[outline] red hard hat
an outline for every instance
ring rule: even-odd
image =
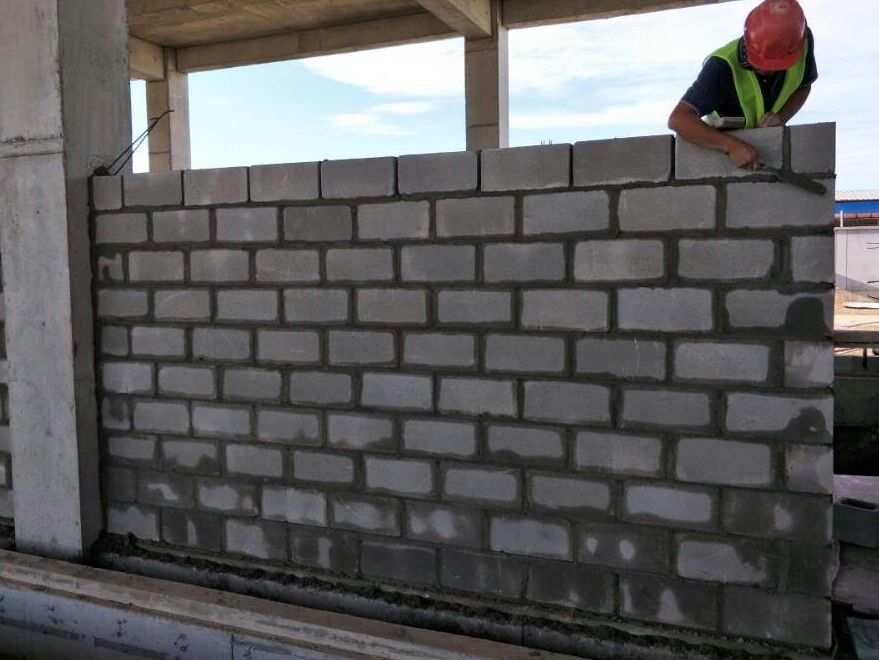
[[[756,69],[767,71],[779,71],[788,69],[794,66],[800,58],[806,41],[806,18],[802,8],[796,0],[765,0],[748,15],[745,27],[745,42],[748,61]]]

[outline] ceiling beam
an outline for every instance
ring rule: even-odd
[[[455,36],[455,32],[443,22],[428,12],[406,16],[366,21],[347,25],[309,30],[249,39],[178,48],[177,53],[178,72],[185,73],[303,58],[434,40]]]
[[[418,3],[458,33],[468,37],[490,37],[492,33],[492,25],[490,9],[491,0],[417,0]]]
[[[162,81],[165,77],[163,50],[160,46],[133,36],[129,35],[129,74],[131,80]]]
[[[503,22],[509,28],[520,28],[577,21],[615,17],[632,14],[726,2],[731,0],[542,0],[538,2],[531,0],[504,0],[503,11]]]

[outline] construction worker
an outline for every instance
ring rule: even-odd
[[[814,54],[814,39],[798,0],[764,0],[749,14],[745,26],[744,36],[719,49],[706,59],[700,74],[670,115],[668,126],[681,138],[701,146],[726,152],[738,167],[757,170],[760,165],[760,155],[752,145],[718,128],[723,127],[755,128],[785,125],[803,106],[818,75]]]

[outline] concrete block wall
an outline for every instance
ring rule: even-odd
[[[833,125],[755,132],[754,139],[781,164],[826,179],[831,192],[823,199],[761,176],[731,171],[723,155],[700,152],[665,136],[492,151],[166,173],[95,180],[94,246],[99,330],[105,496],[108,531],[225,556],[307,567],[384,584],[451,592],[492,601],[574,610],[739,637],[826,648],[830,642],[832,435],[831,350],[833,154],[808,146]]]
[[[5,301],[3,293],[3,286],[2,275],[0,275],[0,525],[11,526],[14,516],[12,494],[13,481],[12,476],[11,447],[9,407],[8,373],[5,328]]]

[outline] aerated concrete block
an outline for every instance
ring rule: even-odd
[[[565,448],[565,439],[561,431],[549,428],[524,426],[500,425],[493,424],[488,427],[486,439],[487,453],[496,461],[519,464],[528,463],[559,466],[564,462],[566,453]]]
[[[508,554],[566,560],[571,559],[572,554],[570,532],[566,525],[533,519],[495,516],[491,519],[489,532],[490,546],[493,551]]]
[[[727,584],[737,584],[771,588],[777,583],[781,561],[771,545],[749,541],[723,539],[719,537],[706,537],[691,535],[679,535],[677,539],[676,564],[676,573],[683,578]]]
[[[460,413],[466,415],[482,415],[511,416],[515,415],[518,408],[515,387],[513,382],[508,380],[494,380],[474,378],[441,378],[440,386],[439,410],[443,413]]]
[[[772,487],[775,470],[772,448],[767,444],[706,438],[681,438],[677,444],[675,476],[679,481],[709,484],[750,487]]]
[[[453,422],[430,419],[412,419],[405,422],[403,426],[403,446],[407,452],[457,458],[468,458],[474,456],[477,448],[476,431],[476,425],[469,423]]]
[[[262,517],[271,520],[279,520],[295,524],[315,526],[326,526],[328,521],[326,496],[318,492],[294,488],[275,486],[264,486],[262,496]]]
[[[577,610],[604,613],[613,612],[614,602],[615,582],[612,573],[600,569],[580,566],[572,566],[567,562],[531,562],[528,577],[526,599],[559,607],[572,608]]]
[[[575,233],[607,231],[609,227],[610,205],[608,193],[603,191],[571,192],[535,195],[529,195],[524,198],[524,210],[523,233],[527,235]]]
[[[443,586],[452,590],[502,598],[520,599],[527,572],[525,561],[497,554],[485,554],[449,549],[441,549],[442,556],[440,580]]]
[[[576,343],[576,373],[611,376],[619,378],[660,381],[665,379],[667,350],[665,342],[650,340],[634,339],[585,338]]]
[[[832,331],[833,299],[832,294],[788,294],[773,290],[743,290],[726,293],[726,313],[732,329],[772,329],[780,331],[789,336],[820,338],[827,336]]]
[[[181,204],[183,197],[181,171],[168,171],[125,175],[124,180],[125,207],[142,206],[175,206]]]
[[[614,507],[613,491],[609,483],[595,480],[547,475],[530,475],[528,482],[529,498],[534,508],[542,511],[548,515],[566,515],[581,518],[607,518],[612,515]]]
[[[812,236],[808,237],[791,237],[791,252],[792,274],[795,282],[823,283],[828,284],[835,282],[835,245],[833,236]]]
[[[317,332],[307,331],[284,331],[258,330],[257,335],[257,359],[262,362],[268,362],[298,365],[313,365],[319,363],[321,354],[320,336]]]
[[[198,504],[201,509],[237,516],[253,517],[259,514],[259,487],[254,484],[237,483],[230,482],[226,479],[199,479],[197,489]]]
[[[534,243],[532,244],[491,244],[484,247],[484,261],[483,266],[485,281],[491,283],[512,282],[531,282],[535,283],[560,281],[564,278],[566,261],[563,244],[557,243]]]
[[[323,206],[319,207],[293,207],[284,209],[284,236],[287,241],[300,242],[329,242],[350,241],[353,235],[353,224],[350,207],[345,206]]]
[[[404,337],[404,355],[403,362],[408,365],[440,367],[458,367],[464,369],[476,368],[476,341],[474,335],[452,334],[423,334],[407,333]]]
[[[719,505],[717,492],[711,489],[677,485],[667,485],[647,482],[643,483],[629,482],[624,487],[624,504],[622,517],[630,521],[684,528],[707,529],[716,529],[719,519]]]
[[[395,448],[396,442],[393,423],[390,418],[382,416],[356,414],[329,414],[328,419],[328,444],[335,448],[365,451],[374,451],[391,450]]]
[[[429,496],[434,489],[433,476],[433,467],[431,462],[419,460],[404,460],[388,458],[366,457],[364,463],[366,488],[372,491],[411,497],[420,497]]]
[[[438,319],[441,324],[458,325],[505,324],[512,322],[512,293],[501,291],[475,290],[448,290],[438,292]]]
[[[249,331],[217,328],[196,328],[193,332],[192,340],[193,346],[193,354],[196,359],[227,361],[241,361],[249,359],[252,353],[251,344],[251,335]]]
[[[729,587],[724,592],[723,608],[725,613],[723,628],[724,633],[743,637],[817,647],[826,649],[831,646],[832,633],[831,626],[831,604],[829,600],[790,594],[779,594],[743,587]]]
[[[620,612],[622,616],[659,623],[715,631],[718,624],[718,605],[719,589],[716,585],[701,584],[676,580],[664,577],[644,575],[625,575],[620,582]]]
[[[209,210],[188,210],[154,212],[152,216],[153,241],[157,243],[196,243],[207,242],[210,238]]]
[[[217,292],[217,321],[272,321],[278,318],[278,292],[258,289],[249,290],[221,290]]]
[[[184,185],[184,198],[186,206],[196,206],[218,204],[230,204],[248,201],[248,170],[244,167],[195,170],[186,170],[183,175]]]
[[[125,213],[107,214],[97,216],[95,221],[96,229],[95,241],[96,245],[140,243],[147,241],[147,218],[145,214]]]
[[[707,289],[678,288],[674,289],[646,288],[622,289],[618,291],[618,323],[621,330],[638,330],[658,332],[700,332],[713,330],[714,324],[712,291]]]
[[[367,542],[361,546],[361,569],[364,575],[374,579],[388,579],[405,583],[406,585],[415,584],[432,585],[436,583],[436,549],[392,543]]]
[[[834,222],[833,207],[835,196],[835,187],[832,182],[825,182],[829,190],[823,197],[801,190],[793,186],[776,183],[742,183],[730,184],[727,188],[726,224],[731,229],[763,229],[789,227],[832,227]]]
[[[721,177],[726,178],[735,178],[753,175],[755,171],[739,169],[726,153],[699,146],[680,138],[675,140],[675,177],[680,180]],[[779,168],[784,167],[784,127],[772,127],[738,131],[733,131],[729,134],[751,145],[758,150],[761,162],[770,167]]]
[[[324,324],[346,322],[349,318],[349,293],[343,289],[289,289],[284,292],[284,313],[286,321],[292,323]]]
[[[320,256],[317,250],[292,250],[266,249],[257,252],[255,261],[257,282],[287,283],[292,284],[315,283],[320,281]]]
[[[93,208],[98,211],[107,210],[116,210],[122,208],[122,183],[123,177],[119,176],[96,176],[92,178],[92,200]]]
[[[377,323],[401,325],[421,325],[427,322],[427,306],[426,293],[422,291],[397,289],[359,289],[357,293],[357,315],[361,323]]]
[[[285,524],[276,522],[265,522],[249,521],[231,518],[226,520],[225,529],[226,541],[225,545],[227,552],[268,560],[276,560],[281,561],[287,559],[287,528]]]
[[[290,401],[295,404],[314,404],[318,405],[347,404],[351,402],[352,394],[351,376],[346,374],[337,374],[312,371],[308,372],[302,371],[293,373],[290,377],[289,389]]]
[[[791,148],[791,168],[796,172],[815,174],[831,174],[835,171],[836,163],[836,123],[821,123],[801,126],[793,126],[789,128]]]
[[[679,380],[706,381],[734,383],[765,383],[769,377],[771,352],[768,345],[724,342],[680,342],[675,346],[674,359],[675,378]]]
[[[363,377],[361,403],[364,407],[400,410],[428,411],[433,409],[433,379],[429,376],[421,376],[396,373],[391,374],[373,373],[365,373]]]
[[[251,432],[251,414],[249,408],[243,407],[224,406],[200,404],[193,404],[192,409],[192,417],[193,429],[197,435],[232,437],[248,436]]]
[[[249,254],[243,250],[197,250],[190,253],[190,277],[193,282],[245,282],[249,276]]]
[[[579,470],[631,476],[660,477],[664,471],[663,462],[663,441],[660,437],[626,435],[615,433],[587,431],[582,431],[577,434],[574,449],[574,466]]]
[[[333,249],[328,251],[326,255],[326,264],[327,280],[332,281],[371,282],[391,281],[394,277],[394,269],[393,250],[386,248],[361,248],[359,249]],[[316,276],[312,281],[319,281],[318,273],[314,271]]]
[[[780,539],[817,545],[829,544],[832,539],[832,515],[833,505],[830,496],[775,493],[741,490],[726,490],[723,501],[723,526],[729,533],[765,539]]]
[[[102,380],[101,378],[103,391],[122,394],[153,394],[153,372],[152,365],[147,363],[121,362],[104,362],[101,366]]]
[[[711,402],[708,394],[701,392],[637,389],[627,389],[623,392],[622,415],[622,428],[650,427],[687,429],[699,429],[708,427],[712,421]]]
[[[185,546],[213,552],[222,552],[224,526],[222,517],[205,513],[167,509],[162,512],[162,540],[172,545]]]
[[[787,489],[796,492],[808,492],[820,494],[831,494],[833,490],[834,462],[834,455],[832,447],[796,444],[785,446],[785,472]]]
[[[472,465],[457,464],[446,469],[443,475],[442,484],[444,498],[499,505],[517,506],[521,499],[521,484],[518,470],[484,467]]]
[[[350,457],[333,454],[308,451],[295,451],[292,456],[294,478],[302,481],[335,484],[353,483],[355,475],[355,467],[354,462]]]
[[[561,374],[565,368],[565,342],[562,338],[530,336],[504,335],[491,335],[486,339],[485,358],[485,367],[488,372],[538,373]]]
[[[670,532],[653,527],[595,523],[590,521],[581,527],[579,534],[579,552],[577,558],[578,562],[626,570],[665,573],[669,571],[671,553]]]
[[[281,393],[282,376],[280,371],[276,371],[260,369],[231,369],[227,368],[224,372],[223,385],[223,393],[225,399],[274,401],[279,400]]]
[[[609,325],[609,297],[607,292],[601,291],[568,290],[560,289],[542,289],[522,291],[521,322],[523,328],[529,330],[571,330],[585,332],[607,330]]]
[[[566,144],[483,150],[481,155],[482,191],[500,191],[530,189],[561,188],[570,186],[571,158],[571,146]]]
[[[662,278],[665,274],[665,255],[663,243],[657,240],[616,240],[578,242],[575,253],[574,276],[578,282],[615,282],[639,280],[649,281]]]
[[[411,539],[446,545],[479,548],[481,545],[482,533],[481,515],[475,510],[459,509],[432,503],[407,502],[406,511],[406,536]]]
[[[321,162],[321,178],[322,198],[329,199],[368,197],[382,197],[391,196],[396,193],[396,158],[370,158],[345,160],[325,161]]]
[[[160,393],[174,396],[175,395],[191,398],[217,398],[216,378],[213,368],[197,368],[182,366],[163,366],[159,369],[158,380]]]
[[[131,282],[153,281],[158,282],[183,281],[183,252],[130,252],[129,257],[129,278]]]
[[[251,199],[256,202],[261,202],[285,200],[294,201],[316,199],[320,198],[319,181],[319,162],[309,162],[307,163],[264,165],[250,167],[250,183]]]
[[[219,474],[220,468],[217,446],[212,442],[201,442],[189,440],[162,440],[161,448],[162,465],[167,469],[213,474]]]
[[[407,240],[428,239],[430,229],[430,204],[426,202],[395,202],[384,204],[370,204],[362,205],[358,208],[357,227],[358,238],[362,240]]]
[[[235,243],[268,242],[276,241],[278,236],[278,210],[273,207],[243,207],[241,208],[226,208],[218,209],[216,213],[217,241]]]
[[[810,342],[788,341],[785,345],[785,386],[792,388],[821,388],[833,386],[835,371],[833,346],[831,342]]]
[[[775,263],[775,244],[770,240],[739,240],[713,239],[695,240],[687,239],[679,241],[679,273],[682,278],[698,280],[718,280],[723,281],[757,279],[763,280],[769,276]]]
[[[752,434],[771,434],[776,438],[796,442],[820,444],[830,444],[832,439],[833,421],[833,397],[801,397],[733,392],[726,394],[726,427],[729,432]]]
[[[511,197],[481,197],[473,198],[439,200],[436,205],[436,227],[437,235],[442,238],[459,237],[477,237],[512,235],[515,230],[515,200]]]
[[[409,246],[401,249],[401,273],[403,281],[420,282],[463,282],[474,281],[476,276],[476,248],[472,246]]]
[[[257,436],[260,440],[268,442],[278,442],[292,445],[313,446],[320,445],[322,440],[321,431],[322,425],[318,414],[310,413],[291,412],[284,409],[276,409],[260,408],[257,412]]]
[[[587,423],[606,424],[611,421],[610,406],[610,390],[606,387],[596,385],[565,382],[529,381],[524,384],[524,408],[523,417],[530,420],[571,424],[582,424]]]
[[[422,193],[462,191],[474,191],[477,187],[478,154],[474,152],[452,152],[448,153],[425,154],[401,156],[398,161],[399,192],[404,195]]]
[[[578,187],[634,183],[639,182],[664,182],[670,180],[672,169],[673,136],[664,135],[619,139],[601,140],[575,143],[573,150],[573,173],[574,185]]]
[[[400,513],[400,505],[397,500],[380,498],[358,497],[346,495],[336,495],[331,497],[331,506],[333,525],[338,528],[364,532],[387,536],[401,536]]]
[[[632,232],[685,230],[713,230],[716,226],[716,189],[711,186],[701,185],[697,186],[632,189],[622,191],[619,203],[619,219],[621,231]]]
[[[329,332],[329,362],[333,365],[393,365],[396,357],[396,348],[393,334],[389,332],[349,331],[338,330]]]

